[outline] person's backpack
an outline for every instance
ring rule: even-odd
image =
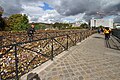
[[[105,30],[105,33],[109,34],[109,30]]]

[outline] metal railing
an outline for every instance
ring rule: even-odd
[[[24,74],[30,71],[38,66],[39,66],[43,63],[51,59],[52,60],[53,60],[55,56],[66,50],[68,50],[69,47],[76,45],[76,43],[77,43],[83,40],[89,36],[96,32],[97,31],[86,30],[82,30],[84,31],[78,31],[70,32],[72,31],[66,32],[64,32],[64,31],[60,33],[56,32],[51,34],[49,33],[47,33],[43,36],[47,36],[43,38],[42,39],[37,36],[36,37],[33,41],[19,42],[16,41],[11,44],[0,46],[0,75],[2,80],[11,79],[19,80],[19,77]],[[37,35],[39,35],[38,33]]]
[[[120,39],[120,29],[116,29],[112,30],[112,35],[113,35]]]

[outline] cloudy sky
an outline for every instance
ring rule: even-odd
[[[30,22],[44,22],[48,23],[55,22],[72,22],[84,20],[88,21],[89,20],[94,17],[95,18],[104,18],[106,19],[113,18],[115,22],[120,22],[120,0],[8,0],[0,0],[0,7],[1,5],[4,9],[4,16],[9,16],[9,15],[18,13],[27,14],[29,17]]]

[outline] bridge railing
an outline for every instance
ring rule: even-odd
[[[16,41],[16,43],[21,42],[25,42],[29,40],[28,37],[27,33],[25,32],[0,32],[0,40],[2,37],[2,41],[1,45],[7,45],[14,44]],[[70,34],[76,32],[85,31],[83,30],[52,30],[48,31],[47,29],[47,31],[39,30],[35,32],[34,36],[34,40],[46,38],[53,36],[55,37],[56,36],[65,35],[66,34]]]
[[[42,39],[37,36],[37,38],[35,39],[32,40],[34,41],[18,42],[16,41],[11,44],[0,46],[0,76],[2,80],[10,79],[12,80],[14,79],[19,80],[19,77],[24,74],[30,71],[38,66],[39,66],[43,63],[51,59],[52,60],[53,60],[55,56],[66,50],[68,50],[69,47],[76,45],[76,43],[77,43],[83,40],[94,33],[95,33],[95,31],[87,30],[82,30],[84,31],[64,32],[58,33],[56,32],[51,35],[50,33],[46,33],[45,36],[47,37],[42,38]],[[38,35],[40,34],[36,34]]]
[[[120,29],[115,29],[113,30],[112,31],[112,35],[116,36],[119,40],[120,38]]]

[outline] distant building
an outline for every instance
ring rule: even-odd
[[[120,22],[116,22],[115,24],[114,22],[114,27],[116,28],[120,28]]]
[[[72,27],[80,27],[81,23],[82,22],[74,22],[76,23],[72,23]]]
[[[113,19],[91,19],[90,22],[90,26],[93,27],[97,27],[101,26],[113,28],[113,23],[114,23]]]

